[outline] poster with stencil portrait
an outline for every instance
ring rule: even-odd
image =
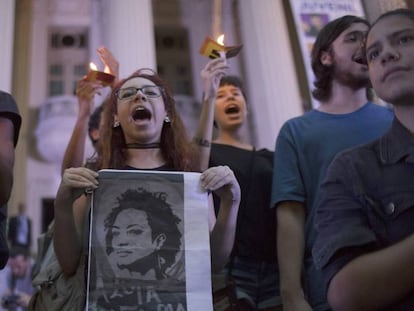
[[[211,296],[210,253],[208,218],[208,203],[207,194],[199,189],[199,173],[122,170],[100,170],[99,175],[99,186],[93,195],[91,207],[90,224],[87,298],[87,310],[200,310],[212,305]]]

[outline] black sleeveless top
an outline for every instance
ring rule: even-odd
[[[241,201],[238,216],[235,242],[233,252],[234,255],[242,257],[264,261],[273,262],[277,262],[276,239],[276,215],[275,209],[270,209],[270,203],[273,168],[273,152],[266,149],[254,150],[248,150],[235,147],[230,145],[218,144],[213,143],[211,149],[211,153],[209,166],[228,165],[233,171],[241,189]],[[215,196],[215,207],[217,212],[218,204],[218,200]]]

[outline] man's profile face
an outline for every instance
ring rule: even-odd
[[[152,230],[149,224],[146,212],[130,208],[122,211],[117,216],[111,229],[113,238],[112,237],[113,255],[116,255],[117,260],[116,264],[121,265],[128,265],[152,253],[160,247],[157,243],[156,238],[153,242],[152,235]]]
[[[344,85],[353,87],[356,89],[363,88],[369,85],[368,66],[363,61],[364,57],[363,50],[363,46],[365,35],[368,29],[367,25],[363,23],[353,23],[350,27],[345,30],[336,38],[332,44],[332,59],[334,66],[334,78]]]

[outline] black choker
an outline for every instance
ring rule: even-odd
[[[160,148],[162,144],[158,143],[143,144],[139,143],[129,143],[131,144],[126,144],[126,148],[129,149],[151,149]]]

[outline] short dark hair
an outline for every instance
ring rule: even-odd
[[[379,16],[372,24],[369,30],[367,36],[371,30],[378,22],[384,18],[391,16],[396,16],[398,15],[406,17],[414,21],[414,10],[410,9],[403,8],[399,8],[394,10],[388,11]]]
[[[353,24],[356,23],[362,23],[369,26],[368,21],[360,17],[349,15],[344,16],[333,20],[324,26],[319,33],[313,46],[311,57],[311,64],[315,79],[314,84],[315,88],[312,92],[313,97],[319,101],[323,101],[329,99],[331,92],[332,81],[334,70],[333,66],[327,66],[323,65],[320,59],[323,52],[329,52],[332,48],[332,44],[339,35]]]
[[[230,75],[226,75],[228,76],[223,76],[220,81],[219,86],[220,87],[227,85],[235,86],[236,87],[240,89],[244,97],[246,98],[243,84],[240,78],[236,76]]]

